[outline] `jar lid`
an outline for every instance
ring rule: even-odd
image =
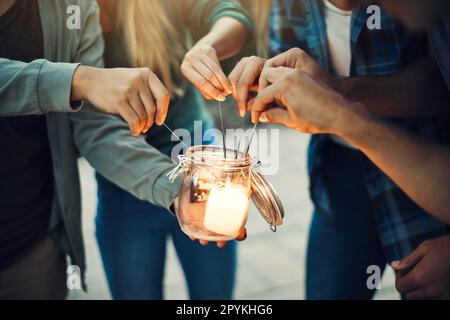
[[[252,193],[251,198],[258,210],[262,216],[269,224],[272,231],[276,232],[276,228],[282,225],[285,214],[284,208],[280,199],[275,190],[268,180],[262,175],[252,170],[252,178],[251,185]]]

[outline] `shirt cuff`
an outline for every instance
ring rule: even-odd
[[[250,17],[243,9],[240,10],[234,6],[223,4],[214,10],[210,16],[208,23],[210,29],[220,18],[227,17],[233,18],[237,20],[243,24],[250,32],[253,32],[254,26]]]
[[[173,208],[172,206],[175,200],[179,195],[181,188],[181,177],[176,178],[175,182],[170,182],[166,172],[157,179],[155,184],[153,188],[153,199],[155,203],[160,206],[165,208],[171,212]]]
[[[43,63],[43,64],[39,72],[38,79],[38,95],[39,107],[44,113],[53,112],[76,112],[80,110],[83,104],[82,101],[74,102],[70,102],[73,76],[79,64],[63,63],[54,63],[47,61]]]

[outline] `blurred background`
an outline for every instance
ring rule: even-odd
[[[306,153],[309,137],[289,129],[278,127],[280,133],[280,168],[278,174],[268,177],[282,199],[286,211],[285,224],[274,234],[253,205],[247,226],[248,236],[247,240],[239,244],[239,257],[235,295],[235,299],[304,299],[305,257],[312,207],[308,193],[308,180],[306,168]],[[96,184],[93,170],[85,160],[80,160],[83,199],[83,223],[87,261],[87,276],[88,294],[78,290],[70,292],[69,299],[110,299],[110,296],[95,238],[95,227],[94,220],[97,203]],[[164,283],[165,299],[188,299],[184,277],[170,238],[167,243],[168,253]],[[376,299],[398,299],[399,297],[395,289],[393,272],[388,268],[383,278],[382,287],[377,293]],[[242,124],[235,107],[223,108],[226,128],[239,128]],[[217,104],[212,104],[210,108],[216,120],[216,127],[220,128]],[[246,128],[251,126],[247,121]]]

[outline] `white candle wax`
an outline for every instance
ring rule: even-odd
[[[236,236],[244,221],[249,207],[249,199],[239,186],[235,186],[228,184],[223,188],[213,187],[211,188],[207,202],[204,220],[204,227],[212,232],[228,236]]]

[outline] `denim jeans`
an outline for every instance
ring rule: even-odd
[[[319,210],[315,210],[310,230],[307,257],[306,293],[307,299],[319,300],[344,299],[371,299],[376,291],[368,289],[366,282],[369,276],[366,272],[368,266],[378,265],[382,273],[386,265],[383,248],[379,236],[370,198],[365,183],[359,152],[339,145],[333,142],[329,142],[324,150],[320,171],[321,176],[328,189],[329,202],[332,216],[325,214]]]
[[[182,232],[176,218],[164,209],[138,199],[97,174],[99,203],[96,220],[96,234],[100,251],[111,293],[114,299],[163,300],[163,283],[166,252],[166,240],[170,236],[173,242],[184,272],[190,298],[196,300],[228,300],[232,298],[234,286],[237,260],[237,243],[231,240],[224,249],[217,248],[215,244],[210,244],[206,247],[202,247],[199,243],[191,240]],[[169,153],[168,148],[162,152]]]

